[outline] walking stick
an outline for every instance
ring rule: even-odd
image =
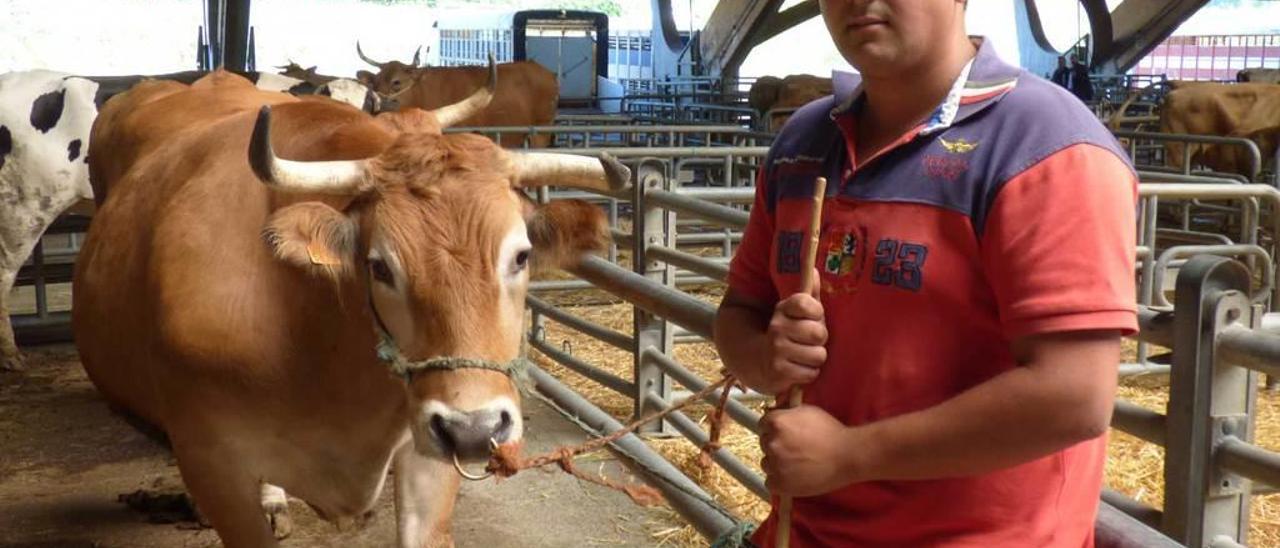
[[[817,282],[814,274],[817,249],[819,243],[823,204],[827,183],[826,178],[820,177],[816,179],[812,200],[813,204],[808,234],[808,244],[802,265],[802,291],[807,294],[811,294]],[[780,500],[778,526],[776,531],[775,544],[776,548],[789,548],[791,524],[792,496],[782,496]],[[794,385],[790,390],[787,407],[796,407],[802,403],[804,389],[799,385]]]

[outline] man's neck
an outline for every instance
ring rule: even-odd
[[[925,120],[946,97],[963,68],[976,55],[976,46],[965,37],[960,37],[956,45],[948,49],[944,56],[927,59],[920,65],[888,75],[863,75],[863,84],[866,100],[860,119],[860,136],[875,141],[895,138]]]

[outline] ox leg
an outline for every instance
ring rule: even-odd
[[[16,278],[16,272],[0,272],[0,370],[21,370],[23,364],[22,357],[17,347],[15,337],[10,320],[10,312],[8,302],[10,293]]]
[[[264,517],[260,483],[236,464],[244,461],[240,456],[206,444],[184,444],[178,436],[173,436],[173,448],[184,484],[201,513],[212,525],[226,548],[275,548],[278,544],[268,522]]]
[[[276,539],[285,539],[291,534],[293,525],[288,509],[288,502],[286,492],[281,488],[262,481],[260,488],[261,504]]]
[[[398,539],[400,548],[452,548],[454,544],[451,531],[451,519],[460,482],[460,477],[450,464],[442,460],[423,457],[413,450],[413,443],[404,444],[396,453],[394,473]]]

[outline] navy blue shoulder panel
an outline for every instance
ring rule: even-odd
[[[1127,153],[1110,132],[1085,105],[1063,88],[1040,77],[1023,71],[1020,75],[1017,87],[1006,96],[998,108],[987,114],[995,116],[995,120],[984,124],[993,145],[986,153],[992,156],[984,163],[987,167],[983,178],[987,181],[983,199],[972,212],[973,225],[979,236],[983,233],[987,215],[1000,191],[1007,182],[1059,151],[1078,144],[1090,144],[1111,152],[1127,166],[1130,171],[1134,169]],[[1116,181],[1116,184],[1128,184],[1128,181]]]
[[[845,165],[843,139],[838,128],[829,115],[835,106],[835,96],[828,96],[810,102],[794,112],[776,137],[766,158],[765,177],[768,183],[767,206],[771,213],[775,210],[778,200],[783,197],[811,197],[815,177],[822,176],[830,178]],[[830,184],[828,194],[832,193],[836,184]]]
[[[1128,164],[1127,156],[1113,137],[1088,109],[1065,90],[1023,70],[1014,88],[1003,95],[986,100],[994,102],[978,110],[946,130],[916,139],[889,152],[856,173],[844,191],[846,195],[863,200],[920,203],[948,209],[969,217],[977,234],[981,237],[989,209],[1005,183],[1047,157],[1074,144],[1090,143],[1111,151]]]

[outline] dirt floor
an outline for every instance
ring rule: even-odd
[[[81,369],[73,346],[67,344],[25,349],[29,364],[25,372],[0,372],[0,547],[202,547],[220,544],[214,532],[189,521],[162,524],[166,516],[144,514],[126,507],[117,497],[142,489],[171,493],[182,492],[177,469],[167,450],[110,412]],[[499,484],[492,481],[464,484],[453,525],[459,547],[652,546],[660,533],[676,525],[669,510],[638,507],[624,495],[554,472],[528,471]],[[362,531],[338,532],[300,501],[289,501],[295,530],[282,546],[394,546],[394,518],[389,487],[378,505],[376,516]],[[525,409],[529,455],[584,440],[583,433],[540,402],[529,402]],[[580,459],[580,468],[603,471],[616,479],[631,478],[608,454]]]

